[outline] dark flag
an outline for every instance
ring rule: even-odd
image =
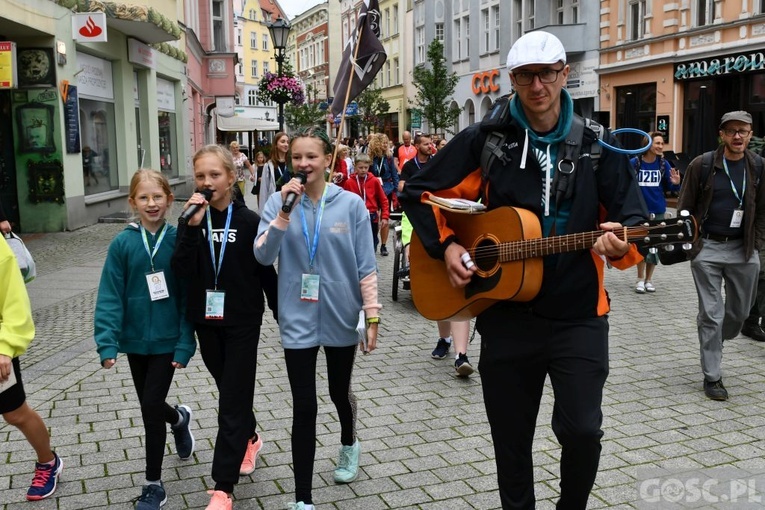
[[[379,39],[380,33],[380,12],[378,0],[364,0],[364,4],[361,8],[359,15],[358,22],[344,48],[340,67],[333,87],[334,95],[333,103],[330,108],[333,114],[341,113],[345,101],[349,78],[352,78],[350,89],[349,102],[358,96],[374,79],[386,60],[386,54],[383,46]],[[355,62],[353,61],[357,43],[359,48]],[[353,66],[353,73],[351,77],[351,66]]]

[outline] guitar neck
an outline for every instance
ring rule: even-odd
[[[549,237],[507,242],[503,242],[499,244],[499,258],[501,262],[508,262],[530,258],[569,252],[590,249],[599,237],[605,233],[604,231],[595,231],[593,232],[588,232]]]

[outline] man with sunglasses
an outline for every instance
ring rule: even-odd
[[[509,115],[492,115],[460,132],[420,171],[407,180],[401,200],[419,238],[432,257],[444,259],[452,286],[466,287],[476,269],[460,259],[467,252],[447,223],[430,205],[421,203],[422,193],[429,192],[473,200],[481,199],[489,210],[508,205],[529,210],[537,217],[544,237],[592,231],[598,227],[606,232],[588,249],[544,257],[541,290],[530,302],[500,301],[479,314],[476,321],[482,344],[479,368],[484,399],[494,445],[500,499],[503,509],[531,509],[535,507],[532,446],[546,376],[550,376],[555,398],[551,427],[562,447],[559,509],[585,509],[597,472],[601,448],[603,387],[608,373],[608,296],[602,284],[607,261],[622,270],[642,260],[636,249],[613,233],[624,225],[636,225],[648,215],[627,156],[603,149],[596,170],[589,153],[598,136],[573,110],[573,100],[564,88],[569,73],[564,46],[553,34],[537,30],[519,38],[508,53],[507,66],[515,93],[509,104]],[[484,145],[495,132],[504,133],[503,142],[496,142],[495,158],[480,169]],[[574,170],[568,178],[556,178],[560,167]],[[603,134],[606,143],[617,144],[610,133]]]
[[[763,164],[759,156],[747,149],[752,136],[752,116],[746,111],[732,111],[723,115],[719,126],[720,146],[715,150],[696,157],[687,168],[677,207],[681,210],[688,210],[697,219],[701,234],[692,249],[691,269],[698,295],[697,325],[705,396],[713,400],[728,400],[728,393],[722,382],[721,366],[723,342],[739,334],[754,302],[760,266],[758,250],[763,248],[765,237],[765,186],[761,183]],[[722,289],[724,281],[725,299]]]

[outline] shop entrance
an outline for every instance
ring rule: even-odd
[[[21,232],[16,175],[12,121],[11,90],[0,90],[0,202],[7,217],[11,223],[14,231]]]

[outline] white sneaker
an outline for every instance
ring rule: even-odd
[[[645,282],[645,291],[651,293],[656,291],[655,287],[650,281],[646,281],[648,282]]]
[[[636,285],[635,290],[636,293],[643,294],[647,291],[646,286],[645,281],[639,280]]]

